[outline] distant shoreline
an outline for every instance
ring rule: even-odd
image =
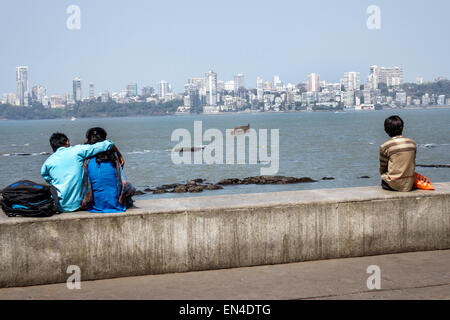
[[[110,116],[106,115],[104,116],[82,117],[77,118],[77,120],[86,119],[102,119],[139,118],[156,117],[179,116],[199,116],[206,115],[204,116],[225,115],[252,115],[275,114],[311,113],[356,113],[367,112],[386,111],[390,110],[394,111],[403,110],[433,110],[450,109],[450,106],[416,106],[418,107],[409,106],[402,108],[384,108],[380,110],[356,110],[352,109],[334,110],[323,110],[309,111],[305,110],[293,111],[266,111],[262,112],[258,111],[253,112],[245,111],[221,112],[192,114],[194,113],[178,113],[178,112],[167,114],[140,115]],[[72,117],[58,117],[54,118],[18,119],[0,119],[0,121],[22,121],[45,120],[71,120]]]

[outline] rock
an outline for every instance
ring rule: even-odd
[[[301,178],[297,179],[297,182],[295,183],[313,183],[318,181],[311,179],[313,178],[306,177]]]
[[[191,180],[197,183],[204,183],[205,180],[200,178],[196,178],[198,179]]]
[[[427,165],[417,164],[416,167],[431,168],[450,168],[450,165]]]
[[[204,186],[198,185],[194,185],[196,186],[190,186],[187,188],[188,192],[193,193],[198,193],[203,192]]]
[[[335,178],[333,177],[323,177],[322,180],[335,180]]]
[[[290,184],[303,183],[318,182],[308,177],[298,178],[293,177],[275,176],[257,176],[255,177],[248,177],[241,180],[237,179],[224,179],[218,182],[219,185],[229,185],[242,184],[246,185],[251,184]]]
[[[220,185],[232,185],[241,184],[241,180],[234,178],[230,178],[232,179],[224,179],[218,182],[217,184]]]
[[[176,184],[161,185],[163,186],[158,187],[158,189],[174,189],[182,184],[174,183]]]
[[[210,184],[208,185],[206,185],[205,188],[207,190],[219,190],[224,188],[218,185]]]
[[[146,193],[141,191],[142,190],[136,190],[134,194],[136,196],[143,195]]]
[[[188,192],[188,188],[184,185],[178,185],[177,188],[176,186],[172,192],[175,193],[184,193]]]
[[[152,192],[156,190],[150,188],[146,188],[145,190],[144,188],[144,192]]]
[[[368,176],[362,176],[358,178],[362,179],[370,179],[370,177]]]
[[[168,192],[167,190],[163,189],[157,189],[153,191],[153,194],[163,194]]]

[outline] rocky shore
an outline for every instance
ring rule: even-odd
[[[280,185],[287,184],[310,183],[318,182],[318,181],[308,177],[296,178],[297,177],[274,176],[257,176],[255,177],[248,177],[243,179],[231,178],[224,179],[214,184],[210,183],[203,179],[195,179],[185,183],[179,183],[163,185],[155,188],[148,188],[136,191],[135,195],[142,195],[148,193],[158,194],[171,193],[199,193],[205,190],[218,190],[223,189],[223,186],[238,185],[261,185],[276,184]],[[325,177],[321,180],[334,180],[334,177]]]

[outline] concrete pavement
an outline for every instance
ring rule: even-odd
[[[264,266],[173,274],[156,275],[81,282],[81,290],[68,290],[66,284],[58,284],[29,287],[0,289],[0,299],[159,299],[163,300],[232,299],[242,300],[291,299],[445,299],[450,299],[450,250],[439,251],[419,252],[355,258],[315,261],[280,265]],[[381,290],[372,291],[367,288],[367,280],[370,275],[366,269],[371,265],[378,265],[381,271]]]

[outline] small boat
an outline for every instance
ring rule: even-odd
[[[250,128],[250,124],[246,125],[248,126],[241,126],[233,128],[231,132],[232,135],[243,134],[245,134]]]
[[[175,149],[174,151],[177,152],[181,153],[186,152],[195,152],[199,151],[204,150],[206,146],[201,146],[199,147],[183,147]]]
[[[77,119],[76,117],[72,117],[71,120],[72,121],[78,120]]]

